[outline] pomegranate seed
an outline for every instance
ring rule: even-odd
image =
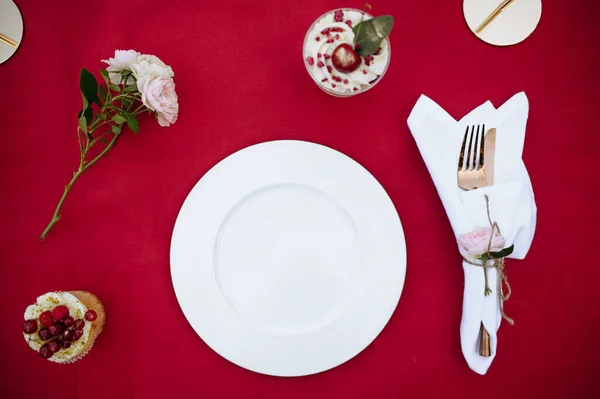
[[[317,55],[317,58],[321,58],[322,56],[321,52],[320,54],[319,52]]]
[[[331,39],[327,40],[327,43],[333,43],[334,41],[334,39]]]
[[[36,332],[38,327],[37,324],[36,320],[28,320],[24,322],[23,327],[23,332],[27,334],[31,334]]]
[[[52,317],[52,315],[50,311],[45,311],[41,313],[39,317],[40,324],[45,327],[47,327],[53,324]]]
[[[370,61],[370,56],[366,56],[364,60],[366,65],[369,66],[370,66],[371,60]]]
[[[365,74],[366,76],[367,72],[367,71],[363,69],[362,71],[364,75]]]
[[[330,28],[327,28],[321,31],[321,34],[325,35],[329,33],[330,32]]]
[[[344,81],[344,84],[348,84],[348,80],[346,78]]]
[[[311,67],[314,63],[314,59],[313,58],[309,56],[306,60]]]
[[[332,87],[335,88],[337,86],[334,84],[332,84]]]
[[[61,349],[62,345],[59,340],[52,340],[47,344],[49,349],[52,353],[56,353],[57,352]]]
[[[374,55],[378,55],[380,54],[382,49],[380,48],[379,48],[375,51]]]
[[[316,37],[315,38],[316,41],[320,41],[320,37],[318,36]]]
[[[329,80],[326,78],[324,78],[320,81],[322,82],[326,82]]]
[[[324,57],[326,60],[331,58],[332,57],[328,54],[325,54]]]
[[[355,50],[357,50],[357,52],[360,48],[360,44],[356,43],[358,44],[355,44]]]
[[[321,68],[324,66],[324,63],[320,61],[317,63],[317,65],[320,69]]]
[[[356,86],[355,88],[354,86],[353,91],[358,91],[359,90]]]
[[[46,359],[52,356],[53,354],[53,352],[49,349],[48,344],[44,344],[40,349],[39,352],[42,357]]]
[[[43,328],[38,331],[38,336],[39,336],[41,340],[46,341],[52,338],[52,334],[49,332],[48,328]]]
[[[63,323],[67,328],[73,326],[75,323],[75,321],[73,317],[69,316],[68,315],[65,319],[64,317]]]
[[[343,20],[343,16],[344,14],[342,10],[339,10],[334,13],[334,21],[337,22],[342,22]]]
[[[335,39],[338,40],[340,39],[340,35],[338,34],[336,34]]]
[[[352,22],[349,20],[348,19],[345,23],[351,28],[352,28]]]
[[[331,66],[327,66],[327,69],[329,73],[332,73],[332,67]]]
[[[60,306],[55,307],[52,312],[52,318],[53,318],[55,322],[61,321],[64,317],[69,316],[69,310],[66,306],[62,305],[58,305]]]

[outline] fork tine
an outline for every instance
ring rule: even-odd
[[[466,164],[466,170],[471,170],[475,167],[474,166],[475,157],[472,158],[471,153],[472,153],[473,143],[473,139],[475,127],[474,124],[471,128],[471,133],[469,141],[468,148]]]
[[[468,133],[469,126],[467,126],[466,129],[463,140],[461,148],[458,166],[458,170],[461,171],[463,168],[464,160],[464,156],[466,145]]]
[[[480,143],[479,157],[478,170],[482,168],[483,168],[484,162],[484,150],[485,128],[485,124],[483,124],[482,129]]]

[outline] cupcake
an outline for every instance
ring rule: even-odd
[[[86,291],[71,291],[67,292],[51,292],[38,297],[35,303],[27,307],[24,317],[23,332],[24,337],[31,349],[36,351],[44,358],[56,363],[72,363],[83,357],[91,348],[98,335],[102,332],[105,322],[105,310],[99,299],[94,295]]]

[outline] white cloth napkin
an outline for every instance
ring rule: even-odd
[[[514,243],[515,249],[510,258],[523,259],[529,250],[535,230],[536,220],[536,207],[531,182],[522,159],[525,131],[529,108],[527,96],[521,91],[496,110],[489,101],[476,108],[458,122],[432,100],[422,94],[410,114],[407,122],[435,185],[456,236],[472,231],[476,227],[489,227],[486,210],[484,194],[488,194],[492,221],[497,222],[506,241],[506,248]],[[497,331],[502,320],[497,298],[497,273],[495,269],[488,269],[489,286],[493,292],[488,296],[484,295],[485,282],[483,269],[463,262],[465,282],[463,301],[463,311],[460,330],[462,351],[470,369],[482,375],[487,372],[496,354],[497,344]],[[497,131],[496,141],[494,185],[471,191],[465,191],[459,188],[457,182],[457,165],[461,145],[466,126],[485,123],[486,130],[496,127]],[[478,339],[481,321],[491,336],[491,357],[480,357]]]

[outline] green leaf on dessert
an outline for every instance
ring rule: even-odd
[[[363,57],[375,53],[380,47],[382,42],[391,32],[394,22],[394,16],[384,15],[365,20],[353,27],[353,31],[356,36],[355,39],[355,45],[358,45],[358,54]]]
[[[494,258],[503,258],[508,256],[513,253],[514,249],[514,244],[509,247],[505,248],[498,252],[490,252],[491,256]]]
[[[96,79],[93,74],[84,68],[80,71],[80,89],[83,95],[88,101],[90,103],[95,103],[100,107],[102,105],[98,97],[98,85]]]
[[[118,114],[116,115],[114,115],[111,119],[118,124],[122,124],[126,122],[127,120],[122,115]]]
[[[127,121],[127,125],[131,131],[132,130],[136,135],[138,132],[138,122],[136,118],[133,114],[130,113],[125,111],[123,115]]]

